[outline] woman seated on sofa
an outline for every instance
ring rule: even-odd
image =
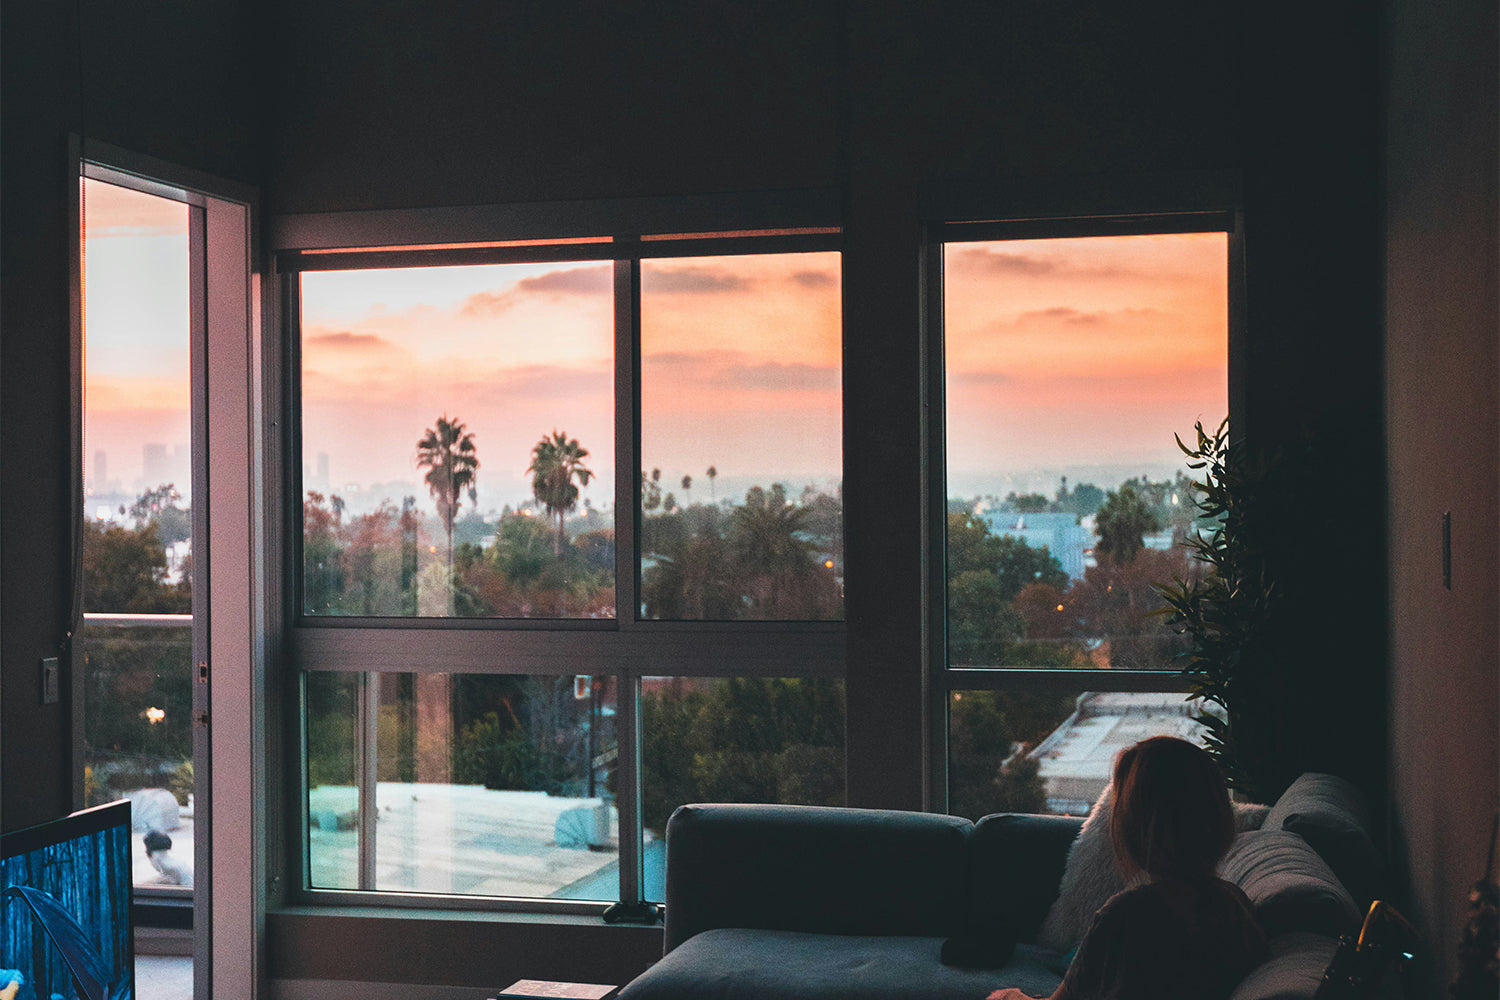
[[[1194,744],[1172,737],[1155,737],[1122,751],[1114,769],[1115,799],[1110,827],[1116,862],[1126,877],[1147,876],[1147,884],[1116,894],[1097,912],[1062,983],[1049,1000],[1224,1000],[1242,978],[1265,958],[1266,940],[1241,889],[1216,877],[1217,866],[1234,840],[1234,821],[1226,786],[1210,756]],[[988,1000],[1033,1000],[1013,987],[991,993]]]

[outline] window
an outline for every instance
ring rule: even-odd
[[[265,622],[252,566],[263,537],[256,517],[261,418],[255,283],[250,266],[254,190],[88,139],[76,145],[81,237],[75,262],[75,403],[71,463],[76,474],[77,566],[73,632],[74,730],[79,735],[75,795],[80,803],[128,794],[140,825],[133,866],[138,924],[192,928],[195,992],[250,993],[253,974],[241,957],[253,953],[255,926],[246,905],[265,885],[257,866],[264,855],[264,756],[256,753]],[[220,748],[219,768],[210,759],[210,746]]]
[[[132,849],[133,878],[140,894],[190,897],[195,867],[192,515],[191,320],[190,205],[88,177],[81,182],[84,208],[83,521],[81,528],[82,623],[76,649],[84,676],[84,805],[131,798],[138,826],[156,837],[143,847],[138,839]]]
[[[795,230],[282,253],[292,371],[287,420],[297,430],[287,472],[293,480],[290,643],[303,675],[303,888],[333,900],[378,893],[402,904],[520,906],[584,912],[660,899],[664,819],[677,804],[705,800],[843,802],[842,476],[840,271],[836,232]]]
[[[1157,732],[1199,738],[1201,704],[1186,701],[1175,675],[1186,643],[1168,627],[1153,585],[1201,571],[1183,541],[1213,527],[1198,519],[1191,477],[1173,435],[1189,440],[1196,422],[1216,428],[1228,407],[1228,216],[1172,220],[1123,220],[1057,225],[1055,232],[1000,224],[943,227],[941,256],[943,520],[942,688],[934,696],[947,721],[946,784],[950,811],[975,818],[992,811],[1086,812],[1107,781],[1114,756],[1122,747]]]
[[[515,617],[608,619],[614,617],[614,345],[611,262],[394,268],[311,272],[301,276],[301,404],[303,503],[302,612],[310,616]]]
[[[641,392],[642,504],[642,613],[646,618],[705,620],[835,620],[843,617],[841,500],[840,285],[838,254],[825,252],[652,260],[641,262]]]

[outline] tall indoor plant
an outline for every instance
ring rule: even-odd
[[[1204,571],[1157,586],[1172,626],[1192,639],[1183,670],[1191,695],[1223,708],[1224,715],[1203,711],[1196,720],[1206,727],[1206,746],[1233,789],[1264,802],[1279,791],[1275,728],[1268,716],[1275,701],[1269,688],[1276,682],[1267,662],[1275,658],[1277,610],[1283,596],[1272,571],[1269,508],[1275,508],[1273,462],[1230,441],[1227,417],[1213,433],[1196,423],[1193,447],[1176,438],[1190,468],[1201,476],[1194,483],[1199,515],[1185,542]]]

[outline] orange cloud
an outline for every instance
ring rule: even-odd
[[[357,334],[350,331],[340,331],[326,334],[304,334],[303,341],[304,346],[367,350],[378,348],[388,348],[392,346],[386,339],[373,334]]]
[[[460,316],[471,317],[495,316],[514,307],[527,296],[542,295],[564,295],[605,296],[612,292],[613,277],[610,264],[593,264],[588,266],[568,268],[521,279],[511,288],[499,292],[489,291],[478,292],[465,299],[459,310]]]

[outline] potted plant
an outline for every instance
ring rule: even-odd
[[[1196,443],[1191,446],[1176,436],[1189,468],[1200,474],[1194,485],[1199,514],[1184,543],[1204,570],[1156,587],[1167,605],[1162,611],[1176,630],[1192,640],[1183,669],[1191,696],[1223,708],[1223,715],[1204,711],[1195,718],[1206,730],[1206,749],[1216,760],[1231,787],[1253,800],[1268,801],[1285,786],[1276,778],[1274,725],[1264,725],[1270,707],[1267,688],[1273,681],[1264,666],[1274,654],[1275,621],[1282,595],[1271,570],[1266,513],[1272,499],[1267,495],[1272,463],[1229,441],[1227,418],[1211,433],[1200,422],[1195,425]]]

